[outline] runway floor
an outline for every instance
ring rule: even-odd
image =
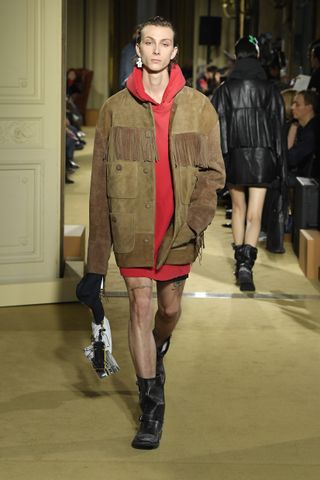
[[[215,220],[208,230],[201,264],[195,262],[183,296],[183,313],[165,360],[167,374],[165,426],[160,447],[153,451],[137,451],[130,447],[139,416],[135,378],[127,346],[128,305],[123,281],[112,257],[107,281],[108,296],[104,305],[112,327],[115,357],[121,368],[120,373],[99,381],[80,350],[89,343],[91,318],[88,310],[78,303],[0,308],[1,413],[0,448],[0,480],[101,480],[195,480],[318,480],[320,476],[320,416],[319,409],[320,387],[320,282],[305,279],[289,242],[284,255],[270,254],[261,243],[255,271],[256,295],[244,294],[233,284],[231,232],[220,225],[225,222],[223,209],[219,208]],[[87,208],[93,129],[87,129],[88,145],[75,157],[81,167],[72,177],[76,183],[66,186],[65,205],[65,224],[88,224]]]

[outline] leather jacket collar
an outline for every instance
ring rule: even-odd
[[[247,80],[251,79],[255,79],[266,80],[267,78],[265,71],[261,65],[260,61],[254,58],[245,58],[243,59],[238,59],[235,63],[234,68],[229,77],[231,79],[235,78],[236,79]]]

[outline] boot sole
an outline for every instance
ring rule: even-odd
[[[244,284],[240,285],[240,291],[248,291],[252,292],[255,291],[255,286],[250,284]]]
[[[162,435],[162,430],[159,434],[158,441],[153,442],[151,441],[144,441],[134,438],[131,444],[132,447],[136,449],[140,449],[149,450],[158,448],[160,444],[160,442]]]
[[[159,443],[155,444],[145,443],[136,443],[132,442],[131,446],[136,449],[150,450],[155,449],[159,447]]]

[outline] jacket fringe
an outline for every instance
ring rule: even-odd
[[[203,251],[205,247],[204,237],[204,233],[203,232],[199,235],[197,235],[196,240],[196,249],[199,262],[199,264],[201,264]]]
[[[192,166],[205,169],[214,169],[216,164],[216,156],[219,151],[220,153],[220,132],[218,124],[212,129],[211,134],[207,135],[191,132],[177,134],[172,137],[170,153],[173,159],[175,166]]]
[[[157,153],[155,149],[155,132],[151,129],[147,129],[124,127],[112,127],[110,132],[109,145],[110,150],[114,151],[116,158],[131,161],[153,161],[157,158]]]

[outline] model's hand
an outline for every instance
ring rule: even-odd
[[[104,312],[102,304],[100,297],[101,284],[104,277],[102,274],[91,273],[87,273],[82,279],[77,286],[76,294],[80,302],[90,307],[93,313],[94,317],[96,323],[100,323],[104,317]]]

